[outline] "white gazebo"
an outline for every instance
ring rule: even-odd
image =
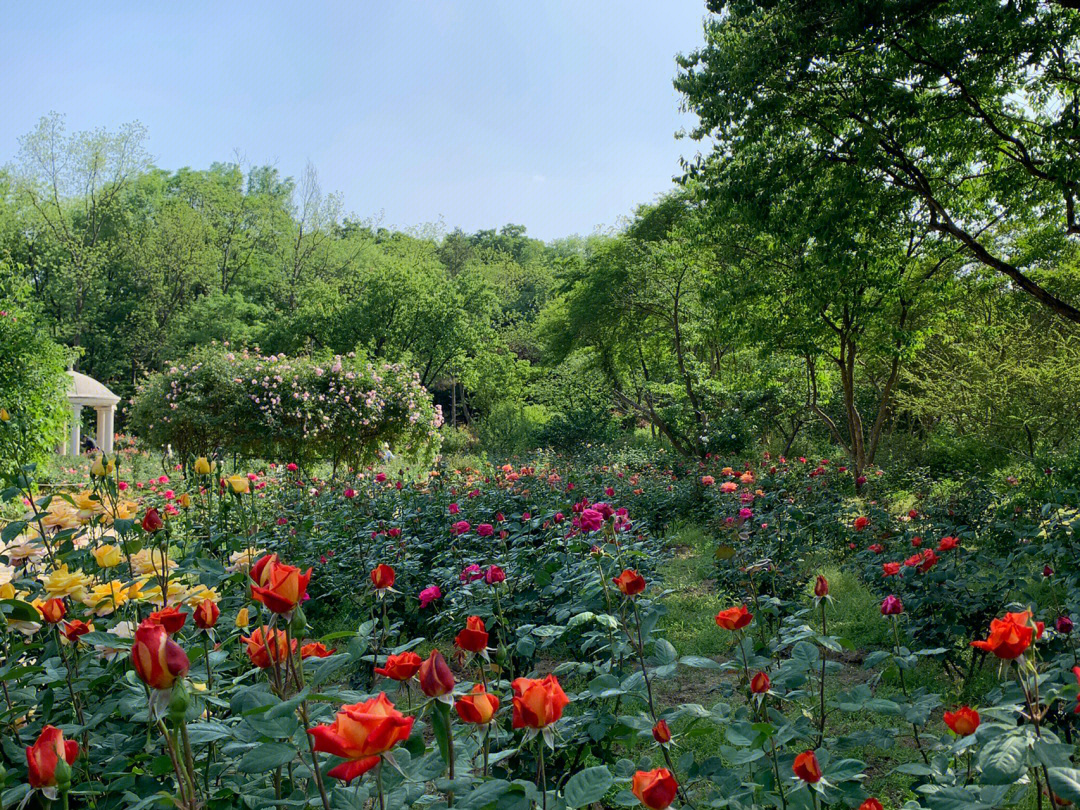
[[[97,433],[96,440],[99,448],[106,453],[111,453],[113,449],[115,408],[120,399],[103,384],[84,374],[69,369],[67,373],[71,379],[67,393],[67,397],[71,407],[70,440],[67,447],[62,448],[62,452],[77,455],[81,452],[81,411],[83,407],[94,407],[97,415]]]

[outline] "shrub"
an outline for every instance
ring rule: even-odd
[[[399,453],[427,461],[438,451],[441,414],[415,373],[398,364],[376,365],[354,355],[318,358],[308,357],[263,356],[213,345],[195,351],[188,359],[150,377],[137,393],[133,410],[133,428],[149,443],[163,447],[170,444],[184,459],[223,452],[268,459],[282,459],[306,465],[322,459],[331,462],[336,470],[341,464],[357,466],[374,459],[385,442]]]

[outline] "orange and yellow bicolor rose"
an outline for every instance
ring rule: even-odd
[[[561,718],[563,710],[570,702],[554,675],[550,674],[542,679],[517,678],[511,684],[513,692],[513,727],[543,729]]]
[[[300,569],[280,562],[276,554],[271,554],[259,559],[251,569],[250,576],[253,581],[251,588],[252,597],[263,604],[272,612],[282,614],[293,610],[304,597],[313,570],[309,568],[306,573],[301,574]]]
[[[77,742],[64,739],[62,730],[46,724],[33,746],[26,748],[26,754],[28,770],[28,782],[32,788],[43,788],[54,787],[58,784],[57,770],[62,760],[69,765],[74,762],[78,755],[79,749]]]
[[[330,770],[328,775],[347,783],[360,776],[378,764],[381,755],[409,737],[415,719],[401,714],[382,692],[376,697],[360,703],[341,706],[332,725],[320,725],[308,730],[313,739],[315,750],[343,758],[345,762]]]

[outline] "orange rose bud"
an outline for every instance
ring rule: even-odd
[[[1004,619],[992,619],[988,639],[971,642],[971,646],[993,653],[997,658],[1004,660],[1014,660],[1024,653],[1030,646],[1033,640],[1041,638],[1044,628],[1043,622],[1033,622],[1031,610],[1015,613],[1006,613]]]
[[[871,797],[862,802],[859,807],[859,810],[884,810],[883,806],[878,799]]]
[[[467,617],[466,627],[455,637],[455,642],[458,647],[469,652],[479,653],[486,649],[489,637],[482,619],[476,616]]]
[[[818,575],[815,582],[814,593],[817,598],[822,598],[828,595],[829,591],[829,585],[827,579],[822,575]]]
[[[57,624],[65,618],[66,614],[66,607],[62,599],[56,598],[50,598],[41,607],[40,612],[44,620],[50,624]]]
[[[205,599],[197,605],[193,613],[193,621],[198,628],[205,630],[215,627],[220,615],[220,610],[217,604],[209,599]]]
[[[403,716],[381,691],[377,697],[354,704],[341,706],[332,724],[315,726],[307,731],[313,738],[314,749],[347,760],[329,771],[328,775],[347,784],[377,765],[382,754],[409,738],[415,718]]]
[[[652,727],[652,735],[657,742],[661,744],[666,744],[670,742],[672,738],[670,728],[665,720],[660,720]]]
[[[428,658],[421,665],[418,671],[418,677],[421,690],[429,697],[440,697],[451,692],[456,682],[444,658],[438,650],[432,650]]]
[[[612,580],[618,588],[624,595],[632,597],[640,593],[645,589],[646,583],[643,577],[637,572],[631,569],[626,569],[617,577]]]
[[[960,736],[966,736],[974,733],[980,724],[981,719],[979,713],[975,710],[965,705],[953,712],[944,712],[943,719],[946,725],[955,733]]]
[[[54,787],[58,784],[56,770],[62,758],[70,766],[78,756],[79,748],[77,742],[65,739],[61,730],[51,725],[46,725],[32,747],[26,747],[26,754],[28,770],[28,781],[32,789]]]
[[[716,624],[723,629],[734,631],[746,627],[754,617],[748,611],[744,604],[743,606],[729,608],[721,611],[715,617]]]
[[[312,569],[302,574],[299,568],[279,562],[277,554],[262,557],[251,569],[250,576],[255,583],[251,587],[252,597],[266,606],[272,612],[280,614],[291,612],[305,596]]]
[[[141,523],[143,529],[148,533],[153,533],[164,528],[164,523],[157,509],[153,508],[147,510]]]
[[[166,628],[147,619],[142,622],[135,632],[131,658],[136,673],[141,680],[153,689],[170,689],[177,679],[187,674],[190,664],[188,657],[182,648],[170,638]]]
[[[665,810],[674,801],[679,787],[671,772],[666,768],[659,768],[651,771],[637,771],[632,777],[632,791],[642,804],[650,810]]]
[[[511,683],[513,694],[513,728],[532,728],[541,729],[561,719],[563,710],[570,702],[553,673],[542,679],[517,678]]]
[[[63,629],[64,636],[73,644],[77,644],[79,637],[89,632],[93,629],[91,625],[89,625],[81,620],[74,620],[65,623]]]
[[[423,663],[423,659],[416,652],[408,651],[403,653],[394,655],[388,655],[387,660],[383,667],[374,669],[376,674],[398,681],[407,681],[415,675]]]
[[[302,661],[312,657],[321,658],[325,658],[334,654],[335,650],[329,649],[321,642],[313,642],[301,646],[300,651]]]
[[[395,571],[391,566],[384,564],[380,564],[373,569],[370,573],[371,582],[376,589],[381,590],[387,589],[393,586],[396,576]]]
[[[457,700],[454,705],[458,715],[463,722],[481,725],[488,724],[498,709],[501,702],[497,696],[487,693],[483,684],[476,684],[470,692]]]
[[[763,694],[769,691],[771,683],[769,676],[764,671],[759,671],[751,678],[750,687],[753,694]]]
[[[246,644],[246,652],[253,665],[261,669],[266,669],[277,663],[284,662],[289,655],[290,649],[285,631],[278,629],[271,632],[266,625],[255,629],[250,636],[241,636],[241,640]],[[291,652],[295,652],[297,643],[294,638],[291,645]]]
[[[175,606],[170,606],[160,610],[156,611],[150,614],[146,620],[164,627],[168,634],[172,635],[179,631],[186,624],[187,615],[183,613]]]
[[[796,756],[793,766],[793,771],[798,778],[808,783],[813,784],[817,783],[822,777],[820,766],[815,754],[811,749]]]

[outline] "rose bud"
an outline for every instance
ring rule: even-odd
[[[33,746],[26,748],[26,754],[28,770],[28,781],[31,787],[37,789],[54,787],[65,784],[70,785],[71,774],[69,765],[74,762],[80,750],[76,741],[64,739],[63,731],[51,725],[45,725]]]
[[[409,738],[415,718],[403,716],[382,692],[376,697],[360,703],[341,706],[332,725],[317,725],[307,731],[312,736],[314,751],[327,753],[347,760],[328,771],[328,775],[348,783],[380,763],[380,755]]]
[[[977,711],[965,705],[961,707],[954,712],[944,712],[943,719],[948,728],[960,736],[967,736],[974,733],[980,724],[981,718]]]
[[[244,607],[239,610],[235,619],[234,623],[237,628],[245,628],[249,625],[250,619],[248,607]]]
[[[220,610],[217,604],[210,599],[205,599],[197,605],[193,612],[193,620],[196,626],[201,629],[206,630],[213,628],[216,624],[220,614]]]
[[[187,615],[183,613],[175,606],[170,606],[161,610],[151,613],[146,620],[164,627],[167,633],[172,635],[179,631],[184,625],[187,619]]]
[[[471,616],[467,618],[466,627],[455,637],[455,642],[458,647],[469,652],[479,653],[486,649],[489,637],[482,619],[477,616]]]
[[[828,595],[829,591],[829,585],[827,580],[824,576],[819,574],[816,578],[814,589],[815,597],[822,598]]]
[[[550,674],[542,679],[517,678],[511,684],[513,692],[513,728],[532,728],[541,729],[559,720],[565,707],[570,702],[554,675]]]
[[[40,612],[44,620],[50,624],[57,624],[65,618],[66,614],[66,607],[63,600],[59,598],[50,598],[41,607]]]
[[[93,626],[86,623],[81,620],[74,620],[65,623],[63,629],[63,634],[68,641],[76,646],[80,637],[93,630]]]
[[[384,564],[380,564],[373,569],[370,573],[371,582],[377,590],[384,590],[393,586],[396,576],[395,571],[391,566]]]
[[[1045,565],[1042,572],[1043,577],[1048,578],[1053,576],[1054,572],[1052,568],[1048,565]]]
[[[748,612],[744,604],[743,606],[729,608],[721,611],[715,617],[716,624],[723,629],[734,631],[746,627],[754,616]]]
[[[284,630],[276,629],[271,632],[266,625],[255,629],[250,636],[241,636],[241,641],[246,644],[246,652],[253,665],[261,669],[266,669],[277,663],[285,662],[290,652],[295,652],[297,643],[295,639],[292,640],[291,650]]]
[[[506,579],[506,575],[503,569],[497,565],[492,564],[485,572],[484,577],[486,584],[491,585],[495,585],[504,582]]]
[[[808,750],[796,756],[793,766],[793,771],[798,778],[808,783],[813,784],[817,783],[822,777],[822,772],[814,751]]]
[[[444,658],[438,650],[432,650],[428,658],[421,665],[418,672],[418,678],[421,690],[429,697],[442,697],[451,692],[456,682]]]
[[[303,645],[300,649],[301,659],[305,660],[312,657],[321,658],[325,658],[334,654],[335,650],[329,649],[321,642],[314,642]]]
[[[884,810],[883,806],[878,799],[871,797],[862,802],[857,810]]]
[[[407,681],[415,675],[424,661],[416,652],[408,651],[403,653],[388,655],[386,662],[383,667],[374,669],[376,674],[398,681]]]
[[[141,523],[143,529],[148,533],[154,533],[164,528],[164,523],[157,509],[151,508],[147,510]]]
[[[1059,633],[1067,635],[1071,633],[1074,627],[1074,624],[1070,617],[1066,615],[1062,615],[1055,621],[1055,628]]]
[[[287,613],[294,609],[305,596],[307,586],[310,580],[312,569],[301,575],[299,568],[279,562],[276,554],[261,558],[252,568],[250,574],[252,579],[259,584],[250,586],[252,597],[263,604],[272,612],[280,614]]]
[[[900,599],[894,595],[889,595],[882,601],[881,610],[882,615],[898,615],[903,613],[904,608]]]
[[[617,577],[612,580],[621,592],[627,596],[633,597],[642,592],[646,588],[646,583],[643,577],[637,572],[631,569],[626,569]]]
[[[750,685],[751,691],[755,694],[764,694],[770,689],[771,683],[769,676],[764,671],[759,671],[751,678]]]
[[[167,689],[173,686],[176,680],[187,674],[190,664],[188,657],[182,648],[170,638],[165,628],[147,619],[137,629],[134,636],[131,658],[136,673],[141,680],[153,689]]]
[[[664,810],[672,804],[678,792],[678,785],[670,771],[666,768],[660,768],[650,771],[637,771],[632,777],[632,792],[648,810]]]
[[[653,726],[652,731],[653,738],[659,743],[663,745],[668,743],[672,740],[672,735],[669,726],[665,720],[661,719]]]
[[[454,705],[456,712],[463,722],[480,725],[488,724],[498,709],[501,702],[497,696],[487,693],[483,684],[476,684],[470,692],[457,700]]]

